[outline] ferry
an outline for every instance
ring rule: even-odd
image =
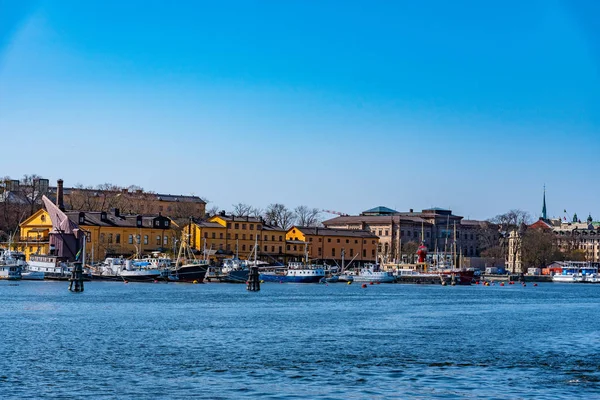
[[[274,267],[264,268],[259,275],[259,279],[265,282],[298,283],[318,283],[325,275],[325,270],[323,266],[317,265],[311,265],[300,262],[290,262],[287,267],[288,268]]]
[[[565,283],[600,283],[600,275],[598,274],[600,263],[586,262],[568,261],[564,265],[560,274],[557,274],[552,277],[552,282]]]

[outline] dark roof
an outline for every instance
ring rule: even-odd
[[[158,214],[144,215],[123,215],[115,216],[113,213],[68,211],[65,213],[70,220],[75,223],[82,226],[127,227],[137,227],[137,221],[139,216],[142,221],[142,227],[147,228],[153,228],[155,220],[171,220],[168,218]],[[84,219],[81,223],[79,217],[82,213]],[[105,214],[106,218],[102,219],[102,214]]]
[[[200,227],[213,228],[219,228],[226,229],[222,225],[216,222],[212,222],[205,220],[198,220],[194,219],[192,222],[196,225]]]
[[[125,195],[133,197],[138,196],[144,196],[148,199],[169,202],[182,202],[206,204],[206,202],[201,198],[197,196],[187,195],[180,195],[164,194],[139,191],[129,191],[125,189],[120,190],[106,190],[82,188],[75,188],[65,187],[63,190],[65,195],[69,195],[76,191],[91,192],[99,195],[100,193],[117,195],[118,194]],[[56,187],[48,187],[48,193],[53,196],[56,194]]]
[[[218,217],[226,221],[245,222],[260,223],[264,223],[262,219],[263,218],[258,217],[246,216],[240,216],[228,215],[216,214],[211,217],[211,218],[216,217]]]
[[[309,227],[295,226],[289,229],[296,229],[307,235],[337,236],[359,237],[364,238],[378,238],[378,236],[367,230],[345,229],[337,229],[318,227]]]

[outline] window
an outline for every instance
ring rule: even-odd
[[[286,245],[288,246],[286,247],[288,252],[290,249],[290,245]]]
[[[313,240],[313,238],[309,238],[309,242],[312,242]]]
[[[322,238],[320,238],[319,237],[318,242],[322,242]]]
[[[113,235],[114,234],[110,233],[108,235],[108,243],[113,243]]]
[[[385,230],[385,236],[389,236],[389,230]]]
[[[227,251],[231,251],[231,246],[232,245],[228,244],[226,246]]]
[[[249,228],[251,229],[249,230],[254,230],[254,225],[252,224],[250,224]]]
[[[363,258],[366,258],[366,249],[363,249]]]
[[[354,255],[354,250],[352,247],[350,250],[350,257],[353,257]]]
[[[337,242],[338,243],[340,243],[340,239],[338,237]]]
[[[322,249],[320,246],[318,249],[318,255],[321,256],[322,254]]]
[[[266,244],[264,247],[264,251],[267,252],[268,252],[268,247]]]
[[[262,228],[263,227],[259,224],[258,226],[257,224],[257,230],[261,230]]]
[[[329,244],[331,242],[331,238],[329,238],[327,240]]]
[[[104,233],[100,233],[100,242],[103,243],[105,242],[105,235]]]
[[[272,241],[275,241],[275,235],[272,235]],[[280,239],[281,241],[281,236]]]
[[[349,239],[346,239],[346,243],[349,244]]]
[[[282,253],[282,246],[279,246],[279,253]]]
[[[214,232],[212,232],[212,239],[215,239],[216,237],[216,233]]]
[[[336,251],[335,253],[335,248],[332,248],[331,254],[333,258],[334,256],[335,258],[336,253],[335,255]]]
[[[164,225],[166,228],[169,227],[169,223],[170,223],[167,219],[164,223]]]
[[[161,237],[162,236],[158,235],[156,237],[156,245],[160,245],[161,243]]]
[[[242,234],[242,240],[246,240],[246,234]]]
[[[148,235],[144,235],[144,244],[147,245],[148,243]]]
[[[227,228],[230,229],[231,229],[232,225],[229,221],[227,224]]]
[[[208,232],[205,232],[204,234],[204,238],[208,238]]]
[[[141,244],[141,235],[137,234],[139,235],[136,235],[136,244]]]
[[[382,236],[382,231],[380,228],[378,231],[378,236]]]
[[[118,244],[119,244],[121,239],[121,235],[120,234],[116,234],[115,238],[115,242]]]
[[[219,238],[222,239],[223,239],[223,235],[222,231],[219,235]]]
[[[229,233],[227,233],[227,239],[230,239],[231,238],[231,234]]]
[[[163,239],[163,245],[166,246],[168,245],[168,236],[164,236]]]
[[[128,242],[129,244],[133,244],[133,235],[130,234],[128,238]]]
[[[358,240],[354,240],[356,241],[353,243],[358,244]]]
[[[268,241],[268,236],[266,235],[264,235],[264,241]]]
[[[246,251],[246,246],[244,243],[242,246],[242,251]]]
[[[235,223],[235,228],[236,230],[239,229],[239,223]]]
[[[236,241],[238,239],[238,235],[236,232],[235,237]]]
[[[249,237],[250,240],[253,240],[254,239],[253,234],[250,234]]]

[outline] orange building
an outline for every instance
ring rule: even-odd
[[[379,240],[378,236],[367,230],[345,229],[335,229],[316,227],[304,227],[294,226],[287,231],[286,238],[286,248],[288,255],[297,260],[302,259],[307,250],[309,259],[314,260],[319,260],[329,264],[341,263],[343,253],[346,263],[353,259],[355,263],[361,265],[365,263],[374,263],[376,260]]]

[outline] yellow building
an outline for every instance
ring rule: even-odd
[[[295,259],[300,260],[304,258],[306,249],[308,246],[308,256],[310,260],[317,260],[332,264],[341,262],[343,252],[346,263],[353,259],[357,264],[372,263],[376,262],[376,254],[379,241],[379,237],[371,232],[366,230],[348,229],[335,229],[316,227],[304,227],[294,226],[287,231],[286,237],[287,243],[286,245],[287,253]]]
[[[29,256],[32,254],[49,254],[49,234],[52,228],[52,224],[49,216],[45,209],[40,209],[20,224],[20,234],[19,239],[16,244],[16,249],[23,252],[26,256],[26,260],[29,260]]]
[[[187,240],[191,247],[199,252],[205,248],[220,257],[233,256],[237,255],[241,259],[247,259],[253,257],[253,250],[256,243],[258,247],[258,258],[266,262],[284,261],[285,253],[285,240],[286,230],[274,226],[266,225],[261,218],[253,217],[240,217],[222,214],[213,216],[206,221],[194,220],[182,229],[182,240]]]
[[[102,260],[108,256],[132,256],[138,254],[146,254],[157,251],[162,252],[175,252],[177,244],[174,227],[172,220],[161,215],[121,215],[118,209],[114,209],[112,213],[102,212],[70,211],[65,212],[68,218],[86,232],[87,238],[86,252],[88,261]],[[46,210],[42,209],[35,213],[20,225],[20,240],[18,246],[20,250],[25,252],[28,261],[30,254],[49,254],[48,235],[53,226]]]

